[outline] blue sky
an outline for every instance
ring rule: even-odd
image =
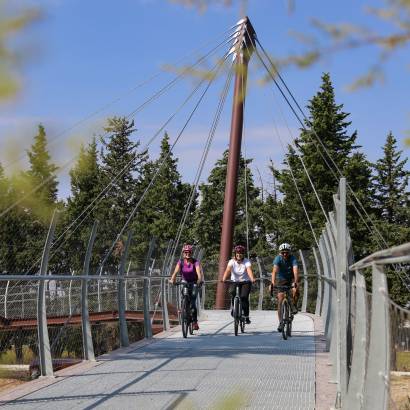
[[[161,70],[165,64],[172,64],[199,47],[213,40],[211,44],[192,54],[184,63],[192,62],[224,37],[223,33],[240,18],[238,7],[211,6],[205,13],[164,0],[87,0],[45,0],[18,2],[22,4],[40,5],[45,17],[21,36],[18,41],[35,49],[37,56],[26,61],[22,70],[23,88],[17,99],[11,103],[0,105],[0,162],[8,164],[13,153],[22,152],[30,145],[38,123],[43,123],[52,142],[51,149],[55,160],[60,164],[74,156],[79,141],[101,134],[104,118],[111,115],[126,115],[172,78],[173,73],[165,72],[147,85],[132,92],[127,91]],[[397,53],[385,65],[385,83],[351,93],[346,90],[347,85],[364,72],[375,61],[376,53],[369,47],[330,56],[307,70],[291,68],[282,73],[302,107],[318,91],[322,71],[330,71],[338,103],[344,103],[344,110],[351,113],[352,130],[358,129],[358,141],[371,162],[379,157],[388,131],[392,130],[401,147],[406,131],[410,129],[408,48]],[[314,33],[310,22],[313,17],[332,23],[343,22],[365,25],[383,32],[388,28],[364,12],[365,5],[379,6],[383,3],[376,1],[346,0],[342,2],[320,0],[312,1],[296,1],[294,13],[288,13],[286,0],[249,0],[247,12],[263,45],[272,55],[280,57],[302,50],[303,46],[290,35],[291,31]],[[298,124],[276,92],[276,104],[272,97],[271,85],[259,86],[260,71],[254,55],[250,65],[249,92],[246,105],[245,141],[247,156],[253,158],[267,186],[269,177],[266,167],[270,157],[279,165],[283,156],[281,146],[273,131],[274,122],[286,142],[291,139],[287,128],[296,137]],[[208,133],[224,81],[221,77],[210,90],[175,151],[180,159],[179,169],[185,181],[192,181],[205,139]],[[145,143],[190,92],[194,81],[188,78],[135,117],[137,132],[134,137]],[[231,104],[230,94],[204,171],[203,180],[228,144]],[[119,101],[73,130],[57,137],[64,130],[119,96],[123,96]],[[186,108],[167,128],[173,141],[190,111]],[[61,172],[60,196],[65,197],[69,191],[67,169]],[[153,157],[158,151],[159,140],[149,149]],[[220,48],[219,57],[226,50]]]

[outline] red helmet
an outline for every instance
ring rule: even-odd
[[[191,252],[192,254],[193,249],[192,245],[188,244],[186,244],[183,246],[183,250],[181,251],[186,252]]]
[[[237,253],[244,254],[245,252],[245,247],[241,245],[237,245],[236,247],[235,245],[234,252]]]

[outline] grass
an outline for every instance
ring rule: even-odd
[[[397,371],[410,371],[410,351],[398,351],[400,352],[396,352],[396,363]]]
[[[410,376],[391,376],[390,387],[390,396],[392,403],[390,403],[390,409],[399,410],[410,410]]]
[[[18,363],[14,349],[10,349],[0,355],[0,364],[30,364],[30,363],[35,357],[35,356],[31,349],[27,346],[23,346],[23,359],[22,363]]]

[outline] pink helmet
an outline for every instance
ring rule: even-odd
[[[191,252],[192,254],[193,249],[192,245],[188,244],[186,244],[183,246],[183,250],[181,251],[186,252]]]
[[[245,252],[245,247],[241,245],[237,245],[236,247],[235,245],[234,252],[237,253],[244,254]]]

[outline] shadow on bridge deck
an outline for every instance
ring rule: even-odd
[[[277,319],[272,311],[252,312],[252,324],[247,327],[246,333],[235,337],[231,318],[227,311],[206,311],[200,324],[201,328],[197,335],[183,339],[178,328],[158,336],[151,342],[139,342],[131,346],[100,357],[97,363],[84,363],[62,372],[55,379],[37,380],[0,397],[5,408],[32,409],[83,409],[106,408],[127,409],[144,408],[157,409],[188,408],[195,409],[210,408],[262,408],[315,409],[315,350],[314,321],[306,315],[296,315],[294,323],[294,336],[285,342],[276,330]]]

